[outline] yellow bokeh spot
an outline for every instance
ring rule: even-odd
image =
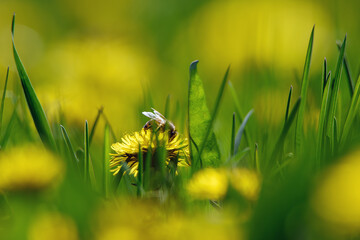
[[[312,199],[312,206],[316,214],[328,224],[335,227],[333,231],[353,233],[353,232],[360,233],[360,174],[360,151],[358,151],[348,155],[342,159],[340,163],[330,168],[323,177]]]
[[[248,169],[242,168],[237,168],[232,171],[230,177],[231,183],[234,188],[242,195],[246,198],[250,200],[256,200],[258,197],[259,192],[260,188],[260,179],[259,175],[255,172]]]
[[[55,184],[62,175],[64,168],[62,163],[54,154],[49,152],[41,147],[35,146],[25,146],[21,147],[18,147],[2,152],[0,156],[0,190],[7,191],[35,191],[45,189]]]

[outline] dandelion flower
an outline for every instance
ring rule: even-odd
[[[168,131],[162,131],[154,132],[150,129],[143,129],[139,132],[135,132],[134,134],[128,134],[123,137],[121,142],[114,143],[111,147],[116,153],[112,154],[112,157],[110,161],[110,168],[114,175],[119,173],[124,163],[126,163],[129,168],[129,174],[132,174],[136,177],[138,173],[139,155],[141,154],[143,158],[141,159],[146,159],[147,154],[150,150],[152,155],[151,162],[152,167],[156,166],[156,157],[154,156],[157,148],[162,147],[166,148],[166,165],[168,166],[171,161],[178,164],[175,166],[189,166],[188,157],[189,159],[188,144],[187,139],[183,138],[178,134],[171,136]]]
[[[45,189],[51,186],[59,180],[63,172],[63,164],[55,155],[40,147],[34,146],[26,146],[24,147],[17,147],[1,153],[0,159],[0,190],[9,191],[36,191]]]

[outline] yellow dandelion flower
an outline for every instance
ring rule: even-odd
[[[9,191],[35,191],[45,189],[51,186],[59,180],[64,168],[62,162],[54,155],[41,147],[33,146],[25,146],[23,147],[17,147],[1,153],[0,160],[0,190]]]
[[[233,187],[243,196],[249,200],[255,200],[257,199],[260,188],[260,179],[257,173],[248,169],[244,168],[236,168],[231,172],[230,177],[230,181]]]
[[[330,228],[333,232],[337,231],[339,233],[360,233],[360,187],[359,189],[360,181],[360,151],[357,151],[346,156],[340,163],[333,166],[325,173],[316,190],[312,199],[312,206],[316,215],[320,217],[324,222],[327,229]]]
[[[112,154],[112,157],[110,161],[110,167],[114,175],[118,174],[122,167],[123,163],[126,163],[129,168],[129,174],[132,174],[136,177],[138,173],[139,158],[139,154],[142,154],[144,160],[145,159],[150,148],[153,154],[155,153],[157,148],[161,146],[165,148],[167,152],[166,163],[167,167],[170,162],[177,162],[177,166],[189,166],[189,157],[188,142],[186,138],[183,138],[178,134],[171,136],[168,131],[158,131],[155,135],[151,129],[146,130],[142,129],[141,131],[126,135],[123,137],[121,142],[114,143],[111,147],[116,153]],[[155,167],[155,160],[153,156],[151,165]],[[139,153],[139,145],[141,148],[141,153]]]
[[[187,185],[187,189],[190,195],[198,199],[207,199],[216,200],[220,199],[224,197],[227,191],[228,187],[228,179],[226,170],[222,169],[206,168],[194,174],[194,175]]]
[[[75,240],[79,239],[78,234],[77,228],[75,223],[72,219],[65,216],[59,213],[43,213],[35,218],[33,222],[31,223],[28,234],[28,240],[46,240],[50,239],[55,240],[61,240],[65,239],[70,240]]]

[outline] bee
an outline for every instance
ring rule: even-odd
[[[159,112],[153,108],[152,107],[153,112],[143,112],[141,113],[152,120],[147,121],[146,124],[142,127],[146,130],[151,129],[154,122],[158,125],[157,126],[156,130],[160,130],[165,131],[165,127],[167,127],[169,130],[169,137],[170,139],[174,138],[177,134],[177,131],[175,130],[175,126],[172,122],[168,120]]]

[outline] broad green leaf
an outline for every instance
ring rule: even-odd
[[[35,125],[38,132],[43,143],[49,148],[55,151],[56,147],[54,139],[47,119],[43,109],[39,101],[32,85],[15,47],[14,38],[15,18],[14,14],[12,24],[12,39],[13,53],[15,62],[25,96],[27,103]]]
[[[360,104],[360,75],[357,80],[354,93],[352,97],[350,107],[348,112],[346,118],[342,133],[341,132],[340,144],[345,144],[345,142],[349,134],[354,121],[355,117],[359,110]]]
[[[302,79],[301,93],[300,95],[301,99],[301,103],[299,109],[296,125],[296,153],[299,154],[301,153],[301,146],[303,143],[303,125],[305,113],[307,95],[307,91],[309,83],[309,77],[308,79],[310,67],[312,54],[313,44],[314,34],[314,30],[315,26],[314,26],[311,33],[307,51],[304,68]]]
[[[215,136],[211,129],[211,125],[212,119],[207,106],[205,94],[202,81],[197,72],[197,65],[198,61],[193,61],[190,66],[190,76],[188,94],[188,123],[192,166],[193,172],[202,167],[215,166],[219,166],[220,155]],[[197,150],[195,146],[198,146]],[[201,155],[199,153],[203,151]]]

